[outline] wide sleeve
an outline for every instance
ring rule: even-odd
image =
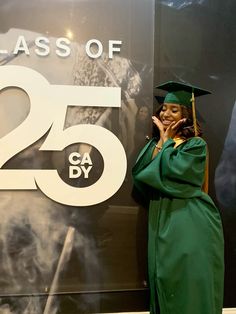
[[[149,186],[160,191],[162,193],[172,197],[185,198],[200,196],[202,195],[201,187],[203,183],[204,177],[207,148],[205,141],[198,137],[194,137],[182,144],[178,148],[174,148],[175,142],[171,139],[165,142],[161,151],[156,155],[154,159],[147,161],[147,157],[144,153],[138,160],[133,172],[133,174],[135,181]]]
[[[134,198],[140,203],[147,205],[149,202],[150,197],[149,196],[150,186],[141,180],[137,179],[138,174],[141,172],[145,169],[152,160],[152,156],[156,141],[153,139],[146,144],[139,154],[137,158],[137,160],[132,170],[133,181],[134,183],[134,188],[132,193]]]

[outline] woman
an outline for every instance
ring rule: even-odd
[[[222,314],[224,265],[223,258],[223,236],[221,220],[218,210],[211,199],[203,190],[206,166],[207,147],[205,141],[195,134],[200,131],[192,116],[192,102],[194,98],[190,88],[195,92],[196,96],[204,95],[204,91],[191,86],[173,82],[169,82],[158,87],[169,91],[165,98],[164,103],[157,117],[152,117],[154,124],[159,129],[159,138],[153,138],[142,150],[133,169],[134,182],[136,187],[144,196],[149,198],[149,222],[148,261],[150,292],[151,296],[150,309],[151,314]]]

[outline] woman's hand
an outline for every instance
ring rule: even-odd
[[[156,116],[152,116],[153,123],[157,126],[160,132],[160,138],[162,142],[163,143],[169,139],[170,138],[174,138],[177,133],[180,126],[185,122],[186,122],[186,118],[180,119],[180,120],[176,122],[174,120],[165,130],[160,118],[159,120]]]
[[[186,122],[186,118],[183,118],[176,122],[173,122],[168,126],[163,135],[163,142],[167,141],[170,138],[174,138],[178,132],[179,129],[182,124]]]
[[[156,116],[152,116],[153,123],[157,126],[160,132],[160,137],[161,137],[163,136],[165,131],[164,132],[164,127],[161,121]]]

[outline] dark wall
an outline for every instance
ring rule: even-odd
[[[226,262],[224,307],[235,307],[236,275],[236,235],[235,231],[236,215],[236,200],[230,196],[235,193],[235,153],[236,149],[232,140],[234,133],[235,124],[231,123],[231,132],[228,136],[228,142],[225,144],[236,96],[235,90],[236,84],[236,61],[235,57],[236,49],[236,28],[235,24],[236,4],[234,0],[222,1],[204,1],[196,0],[188,1],[182,0],[176,1],[156,0],[155,62],[154,85],[169,80],[180,80],[212,91],[212,95],[196,99],[199,120],[204,130],[204,136],[209,146],[210,160],[210,194],[214,199],[221,211],[225,235],[225,254]],[[158,94],[158,90],[154,90],[154,94]]]

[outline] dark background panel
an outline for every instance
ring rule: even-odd
[[[236,97],[235,89],[236,83],[236,61],[235,57],[236,47],[236,26],[235,22],[236,4],[233,0],[223,1],[189,1],[181,0],[177,1],[157,0],[156,5],[155,65],[154,80],[154,85],[169,80],[177,80],[195,85],[212,91],[212,95],[207,96],[196,99],[198,118],[203,128],[204,136],[209,146],[210,164],[210,194],[220,209],[224,226],[225,242],[225,292],[224,307],[235,307],[236,275],[236,238],[235,234],[236,214],[236,202],[231,202],[230,206],[225,206],[227,194],[234,193],[235,187],[232,182],[235,171],[235,161],[232,157],[235,151],[235,146],[230,145],[231,158],[223,152],[229,148],[224,146]],[[223,184],[219,183],[216,171],[221,164],[224,160],[225,171],[230,175],[224,179],[224,183],[227,187],[228,193],[224,188]],[[159,95],[158,91],[154,89],[154,94]],[[156,101],[154,107],[158,105]]]

